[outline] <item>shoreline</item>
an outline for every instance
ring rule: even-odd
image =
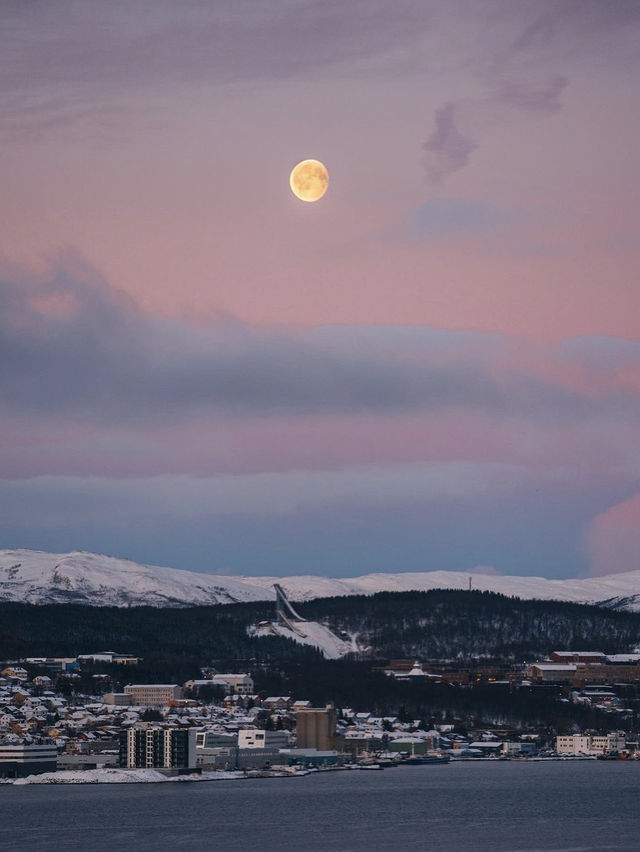
[[[115,767],[85,770],[63,770],[15,778],[0,779],[0,786],[18,786],[124,784],[177,783],[202,783],[218,781],[234,781],[279,778],[300,778],[321,773],[344,771],[380,770],[402,766],[401,762],[390,766],[373,763],[361,765],[351,764],[321,768],[287,768],[256,770],[222,770],[180,775],[166,775],[155,769],[124,769]],[[594,756],[561,756],[556,757],[535,757],[519,759],[481,758],[453,758],[450,764],[494,764],[514,763],[523,764],[547,762],[569,762],[600,761]],[[635,760],[617,760],[616,763],[635,763]]]

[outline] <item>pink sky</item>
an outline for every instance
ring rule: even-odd
[[[312,567],[335,573],[491,565],[501,572],[566,575],[635,568],[629,550],[615,545],[618,512],[640,493],[638,417],[640,410],[640,239],[640,112],[637,108],[640,14],[632,3],[566,0],[310,3],[281,0],[208,3],[141,0],[122,6],[54,0],[43,7],[15,5],[0,12],[0,138],[0,281],[6,306],[2,329],[0,507],[11,506],[11,520],[0,526],[0,545],[95,549],[202,570],[219,569],[249,573],[258,551],[262,570],[274,573],[313,552]],[[209,482],[211,509],[185,522],[150,504],[124,532],[110,501],[135,505],[131,482],[185,476],[184,505],[202,506],[202,480]],[[301,204],[288,191],[288,170],[307,156],[324,160],[330,172],[330,190],[318,204]],[[269,523],[273,490],[288,489],[294,474],[298,496],[278,525]],[[238,497],[230,524],[216,497],[231,476],[252,509],[245,512]],[[371,529],[385,530],[394,566],[373,557],[365,542]],[[104,511],[64,522],[58,504],[81,505],[83,492]],[[376,469],[384,520],[355,485]],[[439,466],[424,488],[405,473],[423,465]],[[172,526],[174,546],[156,539],[159,522]],[[327,532],[344,545],[320,556]],[[30,499],[50,520],[39,526],[29,509]],[[345,499],[356,523],[344,530]]]

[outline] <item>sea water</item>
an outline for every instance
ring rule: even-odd
[[[640,850],[640,761],[534,762],[473,762],[393,768],[382,771],[323,772],[303,777],[141,785],[0,786],[0,850],[45,850],[136,850],[140,852],[210,850],[361,852],[372,850],[423,850],[485,852],[533,852],[538,849],[571,851]]]

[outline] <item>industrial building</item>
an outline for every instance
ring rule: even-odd
[[[40,774],[46,772],[56,771],[57,765],[57,749],[54,743],[48,744],[6,743],[0,742],[0,777],[9,778],[22,777],[34,774]]]
[[[296,714],[296,732],[297,748],[302,749],[316,749],[322,751],[330,751],[336,748],[336,712],[334,706],[330,704],[323,708],[307,708],[298,710]]]

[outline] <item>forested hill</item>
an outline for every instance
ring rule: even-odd
[[[375,595],[319,599],[296,606],[303,617],[327,623],[334,631],[355,635],[367,658],[415,657],[424,661],[447,661],[494,658],[512,662],[545,655],[555,648],[595,649],[610,653],[629,651],[640,643],[640,614],[556,601],[519,600],[488,592],[434,590],[426,592],[379,593]],[[77,605],[37,605],[0,602],[0,660],[34,655],[72,655],[108,649],[142,656],[149,660],[168,658],[188,660],[196,666],[222,659],[281,659],[314,655],[314,651],[281,638],[257,638],[247,635],[248,626],[274,616],[273,603],[249,603],[178,609],[94,607]]]
[[[489,592],[473,592],[453,590],[434,590],[429,592],[383,593],[371,597],[341,598],[313,601],[296,606],[303,616],[315,620],[324,620],[336,631],[357,632],[359,643],[368,646],[376,657],[415,657],[422,660],[445,661],[480,658],[496,658],[516,661],[548,654],[552,649],[595,648],[610,653],[627,651],[640,643],[640,613],[614,612],[600,607],[556,601],[523,600]]]

